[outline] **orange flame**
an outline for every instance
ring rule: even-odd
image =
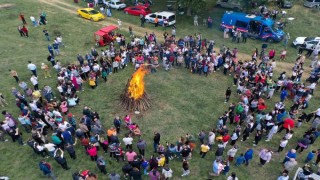
[[[130,81],[128,89],[129,97],[135,99],[135,100],[141,98],[143,96],[144,92],[144,77],[147,73],[147,71],[144,67],[140,67],[133,75]]]

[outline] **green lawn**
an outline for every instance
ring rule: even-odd
[[[146,76],[146,90],[152,98],[152,108],[138,117],[133,115],[133,120],[141,126],[143,136],[148,142],[147,158],[152,154],[152,135],[155,130],[161,133],[161,142],[175,142],[187,133],[195,135],[202,129],[207,131],[216,126],[216,119],[227,109],[228,105],[223,103],[225,89],[232,84],[232,78],[228,76],[223,76],[221,71],[206,77],[194,75],[182,68],[166,72],[160,68],[157,74],[150,74]],[[53,38],[55,32],[61,32],[67,48],[61,49],[62,53],[57,59],[63,64],[76,63],[76,54],[80,53],[84,55],[93,45],[93,32],[102,27],[101,23],[95,23],[81,19],[72,13],[36,0],[17,0],[13,2],[9,0],[2,0],[1,3],[15,3],[13,7],[6,9],[0,9],[0,17],[2,21],[0,28],[4,32],[0,34],[0,54],[2,66],[0,66],[1,78],[0,90],[8,100],[9,104],[5,109],[16,115],[19,113],[14,103],[14,99],[10,92],[11,88],[16,86],[14,79],[9,76],[8,69],[16,69],[21,79],[29,83],[30,73],[27,69],[27,61],[31,60],[39,66],[42,62],[46,62],[48,41],[45,40],[41,26],[36,28],[29,26],[30,38],[20,38],[16,27],[21,23],[18,17],[19,12],[23,12],[29,24],[29,15],[37,16],[43,9],[48,15],[48,23],[46,27]],[[71,110],[79,118],[84,105],[89,106],[100,113],[104,126],[110,127],[116,114],[122,117],[127,113],[119,105],[119,97],[133,71],[133,67],[129,66],[128,68],[110,76],[107,84],[101,82],[96,89],[92,91],[86,84],[84,92],[80,92],[81,105]],[[30,148],[26,146],[21,147],[11,142],[0,143],[0,162],[0,175],[8,175],[11,179],[24,180],[43,179],[42,175],[38,168],[39,156],[33,156]],[[238,47],[242,53],[250,53],[256,47],[261,48],[262,41],[251,40],[246,44],[232,44],[231,39],[226,41],[222,38],[222,32],[218,30],[218,25],[222,16],[223,10],[208,6],[200,16],[207,17],[206,10],[214,18],[214,28],[209,30],[205,27],[193,28],[193,18],[182,16],[177,16],[177,31],[178,37],[199,32],[208,39],[215,39],[218,48],[222,43],[231,48]],[[249,167],[236,167],[232,165],[230,172],[235,171],[240,179],[257,179],[262,177],[275,180],[282,168],[280,163],[284,156],[284,152],[279,155],[274,154],[271,163],[262,168],[258,167],[258,159],[257,154],[262,147],[272,147],[275,151],[282,136],[278,135],[268,144],[262,141],[255,150],[255,158]],[[296,21],[287,28],[291,35],[292,40],[297,36],[307,35],[314,36],[320,24],[317,19],[318,15],[297,4],[293,9],[288,10],[288,16],[296,17]],[[83,148],[77,145],[77,151],[78,159],[73,162],[67,154],[68,163],[71,167],[71,171],[65,171],[52,159],[48,159],[60,179],[71,179],[72,172],[82,169],[89,169],[101,176],[95,165],[83,152]],[[191,176],[183,179],[207,179],[212,167],[216,148],[203,159],[199,159],[199,150],[196,149],[190,162]],[[119,18],[125,22],[140,25],[139,19],[113,10],[115,18]],[[107,171],[121,173],[120,167],[124,165],[107,157]],[[173,160],[170,165],[174,172],[174,179],[180,179],[182,165],[181,161]],[[309,125],[304,125],[297,132],[289,144],[287,149],[295,147],[297,139]],[[56,83],[56,78],[44,79],[40,77],[40,88],[47,84],[54,88]],[[294,48],[288,47],[288,61],[293,63],[297,52]],[[239,154],[245,151],[246,147],[252,147],[252,135],[249,141],[240,144]],[[319,106],[315,99],[319,98],[318,90],[307,112],[314,110]],[[158,0],[154,0],[156,4],[155,10],[164,9],[165,2]],[[147,25],[146,31],[161,31],[161,28],[156,29],[151,25]],[[279,50],[283,48],[281,43],[268,45]],[[306,156],[305,152],[298,155],[298,159],[301,163]],[[290,72],[292,65],[288,63],[281,66]],[[233,94],[231,101],[238,102],[239,98]],[[24,141],[28,138],[29,134],[24,133]],[[63,1],[71,6],[73,1]],[[273,107],[273,102],[269,102],[269,109]],[[66,9],[71,9],[70,6],[60,6]],[[279,95],[275,94],[274,100],[278,99]],[[227,179],[222,176],[214,179]],[[103,22],[111,23],[108,19]],[[319,148],[315,146],[311,148]]]

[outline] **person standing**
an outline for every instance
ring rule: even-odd
[[[45,38],[49,41],[50,41],[50,37],[48,32],[44,27],[43,31]]]
[[[208,143],[203,143],[200,148],[200,154],[201,158],[204,158],[209,150],[210,150],[210,147],[206,144]]]
[[[140,18],[141,24],[141,25],[139,26],[144,27],[144,24],[146,20],[144,16],[142,14]]]
[[[245,30],[242,34],[242,43],[246,43],[248,35],[248,32],[246,31]]]
[[[119,18],[117,21],[119,29],[121,29],[122,23],[122,22]]]
[[[50,72],[49,74],[49,69],[48,65],[47,65],[43,63],[41,65],[41,69],[43,70],[45,78],[50,77],[51,77]]]
[[[31,61],[27,61],[30,63],[27,65],[27,68],[31,71],[33,75],[37,77],[37,75],[36,68],[37,68],[35,64],[34,65]]]
[[[77,156],[76,157],[76,153],[74,147],[75,146],[77,142],[77,138],[75,138],[75,143],[73,144],[68,143],[65,147],[65,149],[69,154],[71,158],[75,160]]]
[[[129,26],[128,30],[129,30],[130,37],[134,37],[132,26]]]
[[[19,82],[19,78],[17,72],[14,70],[9,69],[9,71],[11,75],[16,81],[18,84]]]
[[[34,16],[30,16],[30,19],[34,27],[37,27],[38,24]]]
[[[183,174],[181,175],[182,177],[187,176],[190,174],[189,166],[189,162],[187,160],[183,160],[182,169],[183,167]]]
[[[158,27],[159,23],[159,21],[158,17],[155,17],[154,21],[155,25],[155,27]]]
[[[48,52],[52,55],[50,56],[54,57],[54,52],[53,47],[50,43],[48,46]]]
[[[97,148],[94,144],[90,144],[88,148],[87,147],[87,152],[89,155],[92,161],[97,161],[97,155],[98,151],[97,153]]]
[[[229,180],[238,180],[238,179],[235,172],[230,173],[232,174],[226,179]]]
[[[64,156],[64,151],[63,151],[59,148],[55,150],[54,155],[54,159],[58,162],[56,163],[60,164],[63,169],[68,170],[71,168],[69,167],[68,167],[66,159]],[[58,149],[61,153],[60,155],[57,153]]]
[[[39,90],[38,83],[38,79],[35,75],[31,75],[33,76],[30,78],[30,80],[34,87],[34,90]]]
[[[194,17],[194,26],[198,26],[198,16],[196,14]]]
[[[113,122],[116,129],[117,134],[119,134],[120,133],[121,121],[120,117],[118,115],[114,120],[114,122]]]
[[[230,87],[228,87],[225,94],[226,99],[225,97],[225,102],[223,103],[227,103],[229,100],[231,95],[231,91],[232,92]]]
[[[104,158],[102,157],[104,156],[100,156],[96,159],[98,160],[96,161],[98,169],[105,175],[107,174],[106,167],[106,162]]]
[[[145,156],[145,149],[147,145],[146,141],[142,139],[139,139],[137,143],[137,147],[139,151],[139,154],[143,156]]]
[[[245,165],[248,166],[249,165],[249,161],[252,160],[254,151],[252,151],[254,150],[250,148],[249,150],[248,148],[244,155],[245,159]]]
[[[160,133],[156,132],[154,132],[153,145],[154,151],[156,154],[158,147],[159,143],[160,145],[160,140],[161,136]]]
[[[18,26],[18,32],[19,32],[21,37],[24,37],[25,35],[23,31],[21,26]]]
[[[237,43],[240,43],[240,40],[242,36],[242,32],[240,31],[238,31],[237,36]]]
[[[47,162],[46,162],[43,160],[42,159],[39,163],[39,167],[41,171],[42,171],[44,175],[53,179],[54,180],[56,180],[57,179],[53,172],[52,166]]]
[[[265,164],[270,162],[272,155],[272,154],[271,150],[267,149],[262,149],[259,154],[260,160],[260,164],[261,166],[265,165]]]
[[[127,150],[130,149],[132,149],[133,138],[128,134],[123,138],[124,145],[125,144]]]
[[[235,144],[232,148],[227,151],[228,158],[229,162],[233,162],[235,156],[238,150],[237,146]]]
[[[24,24],[21,29],[21,30],[26,37],[30,37],[28,35],[28,29]],[[21,33],[20,32],[20,34],[21,34]]]
[[[19,16],[21,20],[24,25],[27,24],[27,23],[23,14],[21,12]]]

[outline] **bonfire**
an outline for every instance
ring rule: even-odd
[[[151,105],[150,98],[148,94],[146,93],[145,89],[144,78],[148,71],[143,67],[145,66],[141,66],[132,76],[131,79],[129,79],[123,94],[122,93],[120,97],[121,101],[121,104],[126,110],[131,111],[139,112],[147,110]]]

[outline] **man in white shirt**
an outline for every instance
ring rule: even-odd
[[[39,90],[38,84],[38,80],[36,76],[37,75],[32,75],[32,78],[31,76],[30,80],[34,87],[34,90]]]
[[[32,73],[33,75],[37,77],[36,66],[37,65],[33,64],[30,60],[29,63],[27,67]]]

